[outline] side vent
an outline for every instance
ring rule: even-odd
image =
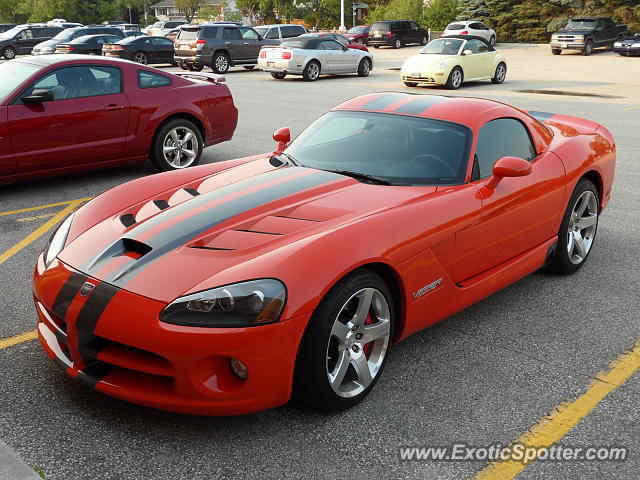
[[[132,214],[125,214],[120,217],[120,220],[123,225],[128,228],[129,227],[133,226],[136,222],[135,216]]]
[[[148,253],[153,249],[150,246],[137,240],[128,238],[123,238],[122,241],[123,250],[122,254],[127,255],[133,258],[140,258]]]
[[[192,196],[196,196],[199,195],[199,192],[196,190],[192,188],[185,188],[184,190],[188,193],[192,195]]]
[[[165,200],[153,200],[153,203],[161,210],[163,210],[169,207],[169,205],[167,201]]]

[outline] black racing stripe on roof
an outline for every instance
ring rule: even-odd
[[[398,109],[394,110],[395,113],[418,114],[439,103],[447,99],[446,97],[434,95],[425,95],[417,98],[405,104],[401,105]]]
[[[360,109],[371,110],[381,110],[397,102],[406,98],[407,94],[403,93],[387,93],[363,105]]]

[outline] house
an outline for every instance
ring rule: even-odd
[[[151,6],[154,12],[154,16],[160,21],[179,20],[185,20],[185,16],[184,12],[180,12],[176,6],[174,0],[161,0],[161,1]],[[205,0],[202,5],[214,9],[219,9],[221,17],[223,14],[223,9],[226,3],[226,8],[235,9],[235,0]]]

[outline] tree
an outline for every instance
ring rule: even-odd
[[[402,19],[413,20],[422,23],[423,18],[423,0],[390,0],[388,4],[381,4],[374,8],[367,16],[367,22],[370,23],[381,20],[398,19]]]
[[[424,8],[423,12],[422,23],[426,28],[430,28],[433,30],[440,31],[445,29],[447,25],[455,19],[459,12],[459,4],[457,0],[434,0]]]
[[[322,28],[334,28],[340,25],[340,0],[311,0],[305,3],[306,8],[303,13],[303,17],[308,24],[312,25],[314,30]],[[347,0],[345,0],[345,8],[347,4]]]
[[[187,22],[190,23],[193,19],[200,8],[205,4],[205,0],[175,0],[175,5],[178,10],[184,14]]]

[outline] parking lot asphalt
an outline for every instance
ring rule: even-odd
[[[606,126],[617,140],[618,160],[612,200],[601,218],[595,247],[585,267],[569,278],[539,272],[424,331],[416,334],[393,347],[383,376],[370,396],[354,409],[331,416],[293,404],[241,417],[220,418],[179,415],[131,405],[99,394],[71,381],[49,360],[34,340],[0,348],[0,438],[32,467],[40,469],[47,479],[343,478],[350,477],[459,479],[473,477],[487,466],[483,461],[399,461],[400,446],[443,446],[458,442],[479,446],[511,443],[566,403],[583,398],[604,369],[640,339],[638,283],[640,279],[640,217],[638,121],[640,117],[640,92],[634,84],[640,73],[640,60],[602,51],[589,57],[571,54],[552,56],[545,46],[499,45],[509,62],[509,73],[503,86],[480,81],[453,92],[432,88],[406,88],[400,81],[398,67],[416,48],[374,50],[376,65],[369,79],[352,76],[328,77],[310,84],[295,76],[278,82],[263,72],[234,69],[226,76],[240,114],[238,128],[232,141],[209,148],[204,154],[203,164],[273,150],[272,131],[288,125],[294,135],[333,106],[358,94],[388,90],[484,97],[509,103],[523,109],[554,112],[589,118]],[[24,239],[43,228],[65,205],[1,215],[8,212],[95,196],[107,189],[151,172],[146,164],[0,186],[0,292],[0,340],[33,330],[36,321],[29,286],[34,260],[49,236],[45,233],[27,245]],[[636,373],[582,415],[558,443],[574,446],[622,446],[631,449],[627,461],[535,461],[517,476],[524,479],[565,479],[638,478],[640,374]],[[585,93],[603,96],[576,96]]]

